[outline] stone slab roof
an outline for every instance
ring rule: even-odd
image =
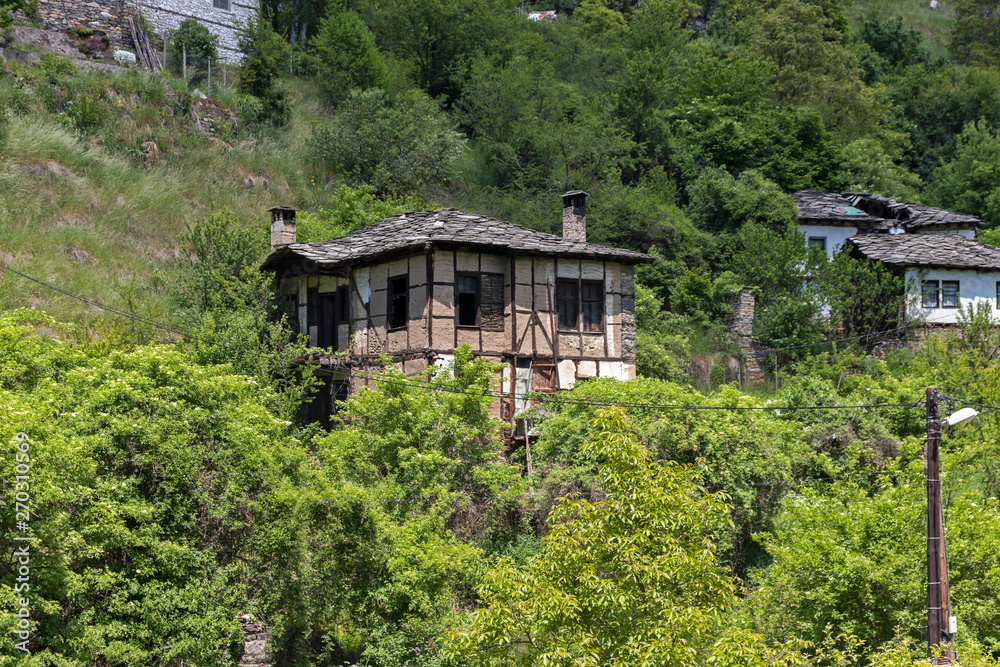
[[[323,242],[290,244],[273,251],[264,262],[262,269],[273,268],[279,261],[293,255],[313,261],[326,268],[344,266],[370,260],[383,255],[424,248],[428,244],[463,245],[482,249],[491,248],[498,252],[540,255],[558,255],[616,261],[633,264],[653,261],[653,257],[642,253],[589,243],[568,241],[559,236],[536,231],[517,225],[449,208],[422,212],[410,212],[386,219],[366,228],[338,238]]]
[[[815,222],[821,224],[844,226],[853,226],[874,231],[887,231],[893,228],[900,228],[906,231],[924,231],[930,228],[975,229],[984,223],[975,216],[922,205],[903,202],[863,192],[842,192],[803,190],[792,195],[798,209],[800,223]]]
[[[867,258],[898,267],[934,267],[968,269],[986,271],[1000,271],[1000,248],[954,234],[870,234],[852,237],[846,241]]]

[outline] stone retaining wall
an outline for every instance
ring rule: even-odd
[[[753,339],[752,334],[755,306],[755,296],[748,290],[744,289],[730,302],[734,312],[727,318],[727,325],[729,330],[738,340],[743,369],[741,374],[750,382],[759,382],[764,380],[764,372],[762,365],[764,355],[763,348]]]
[[[85,27],[100,30],[116,38],[126,37],[131,40],[125,18],[131,17],[136,21],[136,15],[132,6],[124,0],[36,0],[36,11],[33,16],[15,15],[18,20],[31,22],[39,21],[44,29],[59,30],[76,27]]]

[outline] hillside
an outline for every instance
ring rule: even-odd
[[[966,667],[1000,667],[1000,310],[991,294],[975,308],[957,308],[959,281],[945,276],[940,287],[962,330],[911,324],[901,272],[806,242],[793,194],[807,189],[840,220],[859,213],[858,191],[978,216],[958,229],[1000,242],[1000,65],[991,33],[971,30],[946,49],[959,16],[909,0],[857,5],[829,0],[539,0],[561,18],[535,23],[509,0],[264,0],[265,11],[241,31],[245,61],[211,90],[197,63],[212,53],[208,28],[189,24],[164,46],[189,56],[186,74],[121,70],[104,54],[95,68],[35,49],[0,62],[0,262],[49,285],[0,271],[0,499],[6,560],[0,557],[0,663],[94,667],[249,664],[245,651],[280,667],[635,667],[642,665],[917,667],[927,664],[927,437],[940,436],[941,482],[956,636],[931,638],[957,648]],[[281,296],[259,266],[270,249],[266,208],[295,206],[298,241],[328,240],[406,211],[448,206],[544,231],[559,231],[562,192],[586,191],[586,241],[650,254],[649,263],[588,276],[578,244],[565,240],[577,277],[514,266],[456,252],[438,273],[426,237],[416,263],[383,254],[380,237],[350,278],[293,274],[307,303]],[[508,349],[502,274],[511,276],[511,311],[551,333],[549,351]],[[612,377],[584,354],[566,389],[556,359],[564,333],[622,364]],[[424,306],[453,337],[436,350],[409,329]],[[336,343],[320,350],[279,316],[293,310]],[[927,398],[945,416],[966,405],[981,412],[972,422],[941,428]],[[449,254],[481,228],[467,220],[440,244]],[[766,367],[763,379],[744,379],[738,343]],[[501,421],[495,408],[516,391],[526,409]],[[363,330],[364,355],[341,349],[340,334]],[[489,332],[504,348],[482,347],[485,286]],[[532,437],[512,438],[511,420],[532,421]],[[878,205],[911,223],[910,210],[879,198]],[[381,346],[379,327],[401,339],[407,347]],[[54,288],[127,312],[112,315]],[[344,376],[362,381],[341,401]],[[461,326],[481,346],[458,345]],[[730,332],[736,301],[741,337]],[[911,346],[898,333],[927,334]],[[177,328],[162,334],[146,318]]]
[[[229,209],[240,224],[266,234],[267,208],[278,204],[308,207],[323,195],[310,182],[311,174],[302,156],[302,134],[295,129],[308,123],[314,108],[307,102],[298,105],[290,129],[277,133],[243,133],[233,124],[211,137],[194,118],[212,114],[235,121],[236,94],[221,95],[221,107],[197,102],[179,83],[151,77],[139,71],[110,74],[79,72],[69,64],[29,67],[11,66],[0,79],[0,102],[13,109],[0,180],[0,250],[5,264],[71,292],[158,319],[170,319],[179,259],[187,252],[178,239],[188,221],[216,209]],[[0,277],[0,308],[36,307],[63,319],[98,316],[90,307],[6,273]]]

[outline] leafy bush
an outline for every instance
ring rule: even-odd
[[[465,146],[464,139],[452,128],[448,119],[435,102],[422,93],[413,91],[398,99],[390,99],[382,90],[353,91],[343,103],[332,121],[316,128],[309,143],[316,158],[327,169],[339,174],[352,187],[370,185],[376,193],[402,195],[439,183],[446,182],[453,176],[456,162]]]
[[[191,83],[196,85],[206,78],[209,60],[218,60],[217,47],[218,37],[210,32],[207,27],[193,18],[186,18],[171,34],[168,49],[167,59],[170,70],[176,75],[180,75],[183,69],[185,53],[188,79]]]

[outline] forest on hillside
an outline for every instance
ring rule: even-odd
[[[972,402],[982,414],[942,436],[944,508],[958,659],[971,667],[1000,664],[1000,407],[1000,331],[986,310],[962,311],[962,336],[944,332],[917,349],[869,355],[879,331],[898,326],[898,279],[880,269],[808,251],[790,193],[807,188],[863,191],[979,215],[981,241],[1000,241],[1000,55],[993,4],[963,0],[933,10],[902,3],[875,8],[837,0],[556,0],[531,7],[558,10],[558,20],[533,22],[510,0],[266,0],[259,17],[241,29],[242,65],[209,89],[205,63],[217,50],[205,27],[188,22],[165,44],[170,72],[91,74],[50,53],[30,67],[0,60],[0,265],[0,303],[0,542],[0,663],[37,666],[239,664],[245,614],[266,624],[276,665],[361,665],[377,667],[652,665],[909,667],[926,663],[925,388],[938,387],[944,414]],[[588,380],[538,409],[532,468],[504,442],[504,424],[489,415],[494,366],[459,348],[451,372],[410,379],[387,366],[379,382],[342,403],[330,432],[306,421],[302,407],[315,390],[307,343],[281,319],[270,279],[257,269],[269,248],[265,208],[297,206],[299,241],[324,241],[404,211],[449,206],[557,233],[562,191],[588,191],[588,240],[650,253],[658,259],[636,271],[637,380]],[[767,382],[746,388],[689,375],[690,359],[734,351],[724,323],[732,295],[745,286],[758,297],[754,334],[770,351]],[[18,579],[17,536],[31,535],[30,589]],[[216,136],[206,138],[191,115],[210,105]],[[29,520],[16,518],[21,493],[31,498]]]

